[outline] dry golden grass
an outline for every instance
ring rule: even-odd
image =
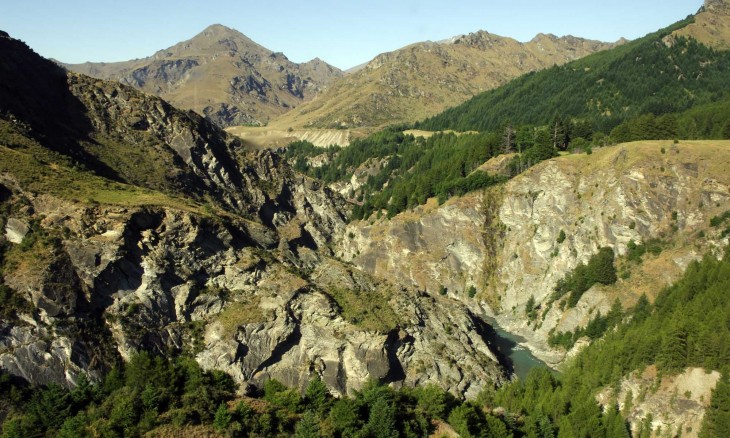
[[[268,126],[286,127],[349,128],[359,126],[379,127],[389,124],[421,120],[456,105],[481,92],[496,88],[525,73],[564,63],[609,46],[593,43],[579,44],[568,48],[565,41],[543,36],[527,43],[521,43],[510,38],[482,34],[484,48],[478,45],[424,42],[411,45],[395,51],[379,55],[363,68],[331,83],[326,91],[310,101],[271,121]]]
[[[233,335],[240,326],[253,323],[260,323],[266,321],[266,314],[260,306],[261,300],[256,296],[249,297],[239,301],[227,304],[223,311],[216,318],[221,325],[222,333],[223,337],[229,337]]]
[[[673,35],[690,37],[695,39],[704,44],[719,50],[726,50],[730,49],[730,7],[726,10],[720,10],[706,11],[696,15],[695,22],[673,33]]]

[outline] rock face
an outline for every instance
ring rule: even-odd
[[[220,126],[251,124],[263,125],[273,116],[279,115],[311,99],[332,80],[342,75],[341,71],[317,58],[307,63],[297,64],[290,61],[281,53],[275,53],[257,44],[239,32],[221,25],[212,25],[190,40],[184,41],[144,59],[113,63],[87,63],[64,66],[73,71],[102,79],[118,81],[163,98],[177,107],[194,110]]]
[[[375,280],[307,246],[317,239],[306,235],[307,224],[299,224],[292,233],[242,221],[219,221],[172,209],[89,207],[17,192],[16,196],[31,204],[42,229],[51,234],[62,225],[70,235],[56,247],[34,247],[34,255],[22,255],[30,266],[49,260],[49,270],[34,275],[22,266],[5,271],[4,283],[30,300],[34,313],[19,315],[17,320],[0,322],[0,366],[35,383],[74,381],[79,372],[101,373],[118,353],[123,359],[142,349],[164,354],[177,348],[194,354],[203,367],[224,370],[244,384],[259,384],[271,377],[301,389],[317,373],[336,394],[351,394],[371,378],[400,385],[435,383],[459,395],[475,397],[485,384],[503,381],[499,364],[485,340],[483,322],[461,304]],[[374,331],[345,316],[342,306],[332,297],[338,289],[371,300],[388,299],[378,305],[392,309],[399,319]],[[86,325],[99,332],[95,338],[80,338],[75,333]],[[17,257],[21,249],[12,247],[11,258]],[[388,295],[378,293],[384,289],[391,289]]]
[[[689,263],[711,250],[719,255],[729,239],[708,225],[710,218],[723,212],[730,200],[730,179],[723,169],[730,164],[730,143],[718,142],[683,142],[673,145],[662,142],[641,142],[605,148],[591,155],[574,155],[544,162],[510,181],[505,186],[482,193],[473,193],[440,206],[431,204],[400,215],[391,220],[373,220],[350,223],[338,245],[337,254],[377,277],[390,278],[431,291],[445,287],[450,295],[476,308],[480,300],[486,313],[494,313],[502,326],[525,337],[534,354],[551,364],[560,364],[566,353],[549,348],[547,341],[550,331],[571,331],[586,324],[598,311],[605,315],[616,297],[626,306],[631,306],[642,292],[652,297],[664,286],[680,275]],[[582,262],[586,263],[601,247],[613,247],[620,269],[630,274],[613,286],[595,286],[583,295],[576,307],[562,310],[556,305],[548,306],[555,284]],[[632,265],[622,259],[630,242],[640,243],[658,238],[664,249],[659,256],[646,256],[640,265]],[[529,323],[524,310],[529,297],[535,298],[541,317],[536,323]],[[477,300],[469,299],[467,292],[472,285],[478,291]],[[559,239],[561,230],[566,235],[564,241]]]
[[[156,97],[145,95],[130,87],[65,72],[31,52],[22,42],[0,35],[0,56],[13,62],[0,65],[0,126],[0,227],[8,238],[0,237],[3,294],[10,297],[0,310],[0,367],[33,383],[73,383],[82,371],[99,378],[109,367],[141,350],[165,354],[180,352],[194,356],[203,367],[227,370],[245,389],[272,377],[302,389],[315,374],[321,376],[334,394],[350,394],[372,378],[397,385],[437,384],[457,395],[475,397],[482,387],[503,381],[503,370],[489,347],[484,322],[462,303],[377,279],[333,258],[335,237],[344,234],[348,208],[342,197],[316,181],[295,173],[275,152],[247,152],[242,144],[194,113],[183,113]],[[47,101],[57,105],[45,113]]]
[[[28,232],[29,231],[29,227],[27,223],[21,220],[14,218],[9,218],[6,223],[5,230],[5,237],[10,243],[20,244]]]
[[[713,371],[709,372],[700,368],[688,368],[678,376],[660,377],[658,382],[657,370],[653,365],[641,372],[637,372],[621,380],[618,392],[609,388],[598,394],[597,400],[606,407],[613,400],[618,400],[619,409],[626,413],[634,434],[638,434],[642,423],[651,415],[653,429],[658,436],[676,436],[695,437],[699,436],[706,408],[710,405],[713,390],[720,378],[720,373]]]

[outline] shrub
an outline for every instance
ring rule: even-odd
[[[553,300],[557,300],[569,292],[570,296],[567,303],[569,307],[574,307],[580,299],[583,293],[596,283],[607,285],[615,283],[617,280],[616,270],[613,262],[614,258],[613,248],[605,247],[600,249],[590,260],[587,265],[580,264],[570,273],[557,283],[553,296]]]

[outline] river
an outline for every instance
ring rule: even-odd
[[[485,320],[491,327],[486,334],[490,342],[490,346],[497,350],[497,355],[509,373],[513,373],[519,377],[519,379],[524,380],[530,370],[536,366],[543,366],[548,367],[545,363],[533,356],[527,348],[520,345],[520,342],[525,342],[524,338],[504,330],[498,324],[493,318],[485,318]]]

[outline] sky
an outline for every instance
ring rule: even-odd
[[[558,36],[569,35],[604,41],[615,41],[622,37],[634,39],[678,21],[698,11],[703,0],[569,0],[557,1],[535,0],[371,0],[306,0],[290,1],[208,0],[202,1],[172,0],[0,0],[0,29],[25,42],[42,56],[68,63],[123,61],[147,56],[194,36],[211,24],[221,24],[236,29],[270,50],[283,53],[293,62],[305,62],[317,57],[343,70],[366,62],[380,53],[394,50],[419,41],[436,41],[479,30],[524,41],[530,40],[538,33],[551,33]]]

